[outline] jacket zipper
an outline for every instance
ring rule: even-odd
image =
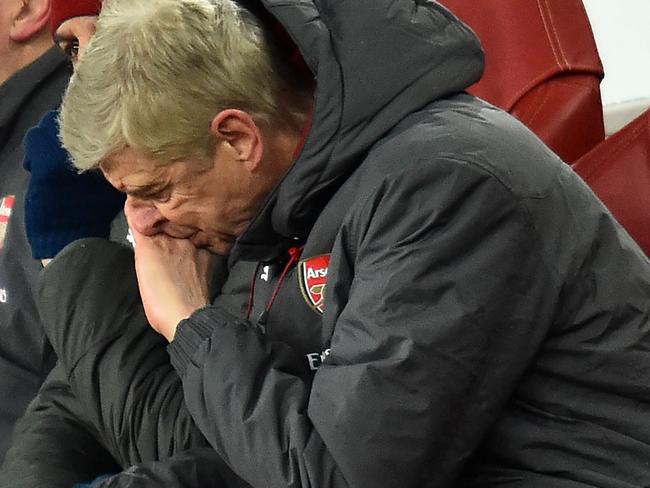
[[[278,295],[287,275],[291,269],[299,260],[304,246],[292,247],[288,249],[289,258],[284,267],[273,290],[272,294],[258,318],[255,325],[264,332],[265,331],[269,313]],[[247,317],[249,320],[253,309],[255,286],[259,269],[262,263],[258,263],[255,269],[252,280],[247,311]]]

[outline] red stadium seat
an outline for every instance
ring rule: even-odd
[[[522,121],[567,162],[573,162],[605,138],[600,91],[603,70],[587,15],[581,0],[440,0],[453,12],[473,29],[481,39],[486,55],[486,67],[484,77],[470,88],[470,92],[511,113]]]
[[[648,256],[650,256],[650,109],[593,149],[573,165],[574,170],[579,174],[600,198],[626,230],[636,241]]]

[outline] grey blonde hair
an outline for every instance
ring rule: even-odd
[[[304,85],[296,84],[286,65],[281,62],[258,20],[231,0],[105,0],[98,21],[97,30],[73,76],[63,101],[60,117],[62,142],[80,171],[94,168],[115,151],[129,147],[157,161],[168,162],[193,156],[206,160],[214,151],[214,140],[210,130],[211,119],[224,108],[236,108],[249,112],[257,122],[301,124],[306,112]]]

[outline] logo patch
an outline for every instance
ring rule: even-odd
[[[324,300],[330,256],[329,254],[325,254],[301,260],[298,266],[298,278],[303,296],[311,308],[322,314],[324,309]]]
[[[15,195],[9,195],[0,199],[0,249],[2,249],[4,244],[8,226],[15,200]]]

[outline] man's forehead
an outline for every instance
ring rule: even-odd
[[[112,172],[131,169],[132,171],[141,170],[151,166],[152,170],[156,166],[153,161],[136,151],[128,147],[124,147],[124,148],[114,151],[100,161],[99,168],[104,172]]]
[[[99,164],[99,168],[107,178],[114,180],[134,179],[141,180],[151,180],[161,178],[165,172],[165,167],[153,160],[129,148],[125,148],[121,150],[115,151],[105,158]]]
[[[97,16],[80,16],[67,19],[59,25],[55,33],[55,38],[60,37],[66,39],[81,36],[91,36],[95,33],[96,29]]]

